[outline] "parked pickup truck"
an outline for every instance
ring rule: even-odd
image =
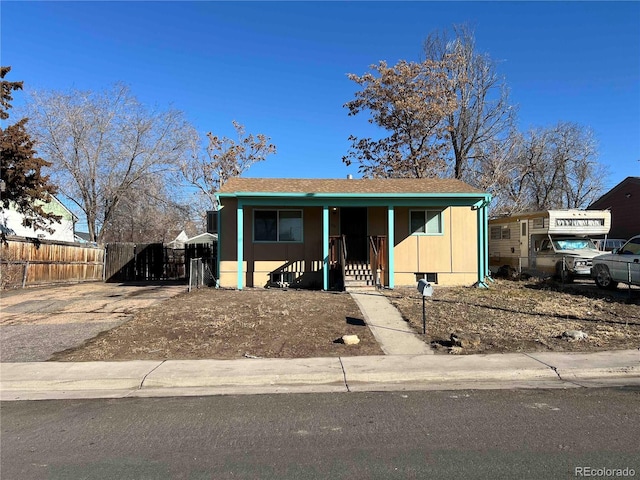
[[[597,286],[604,289],[615,289],[619,283],[624,283],[630,285],[636,285],[640,286],[640,235],[632,238],[620,248],[616,250],[612,253],[598,256],[593,259],[593,265],[591,269],[591,276],[595,278]]]
[[[591,239],[583,237],[567,236],[551,236],[542,240],[539,248],[536,253],[536,268],[540,271],[556,276],[565,282],[570,282],[575,277],[589,277],[591,273],[592,259],[602,254],[596,247]]]

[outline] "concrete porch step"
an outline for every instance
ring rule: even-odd
[[[364,273],[360,274],[349,274],[345,275],[345,282],[350,281],[373,281],[373,274],[369,273]]]

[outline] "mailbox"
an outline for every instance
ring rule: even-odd
[[[433,289],[432,285],[422,278],[421,280],[419,280],[417,288],[420,293],[423,297],[431,297],[433,294]]]

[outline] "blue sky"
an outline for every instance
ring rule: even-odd
[[[572,121],[592,128],[599,142],[600,160],[611,169],[606,184],[610,188],[629,175],[640,175],[640,2],[193,2],[1,2],[1,62],[12,67],[10,80],[24,80],[26,89],[104,89],[118,80],[128,84],[135,95],[146,104],[180,108],[203,135],[209,131],[233,137],[232,119],[245,125],[249,133],[266,133],[278,147],[278,154],[251,168],[247,176],[288,177],[333,177],[358,176],[356,166],[346,167],[341,160],[349,148],[348,135],[364,136],[371,132],[366,116],[348,117],[343,104],[352,99],[357,86],[347,78],[346,73],[364,74],[369,65],[385,59],[391,65],[400,59],[420,60],[422,42],[430,32],[466,22],[474,27],[478,49],[500,62],[498,72],[505,76],[511,91],[511,101],[519,106],[520,129],[553,125],[560,121]],[[14,105],[19,107],[25,96],[18,93]]]

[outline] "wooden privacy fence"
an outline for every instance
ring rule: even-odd
[[[104,257],[104,248],[97,246],[92,246],[73,243],[31,239],[20,237],[8,237],[0,246],[0,283],[2,288],[8,288],[57,283],[87,281],[103,281]]]
[[[189,263],[192,258],[201,258],[212,268],[217,267],[216,257],[217,253],[217,244],[198,244],[186,245],[184,249],[175,249],[167,247],[161,243],[142,244],[126,243],[114,243],[106,245],[105,276],[105,281],[110,282],[139,281],[172,280],[186,279],[189,275]]]
[[[170,272],[165,267],[170,257],[173,258],[173,250],[166,247],[161,243],[138,244],[130,243],[111,243],[106,245],[105,281],[110,282],[139,281],[151,281],[178,278],[184,278],[184,272],[177,270]],[[175,261],[170,263],[175,266]]]
[[[74,243],[50,241],[19,237],[6,237],[6,241],[0,245],[0,288],[8,288],[68,282],[95,281],[120,282],[133,281],[180,280],[188,277],[189,259],[199,258],[208,265],[217,278],[216,266],[217,244],[207,244],[187,245],[185,249],[170,249],[161,243],[139,244],[129,243],[111,243],[104,246],[92,246]]]

